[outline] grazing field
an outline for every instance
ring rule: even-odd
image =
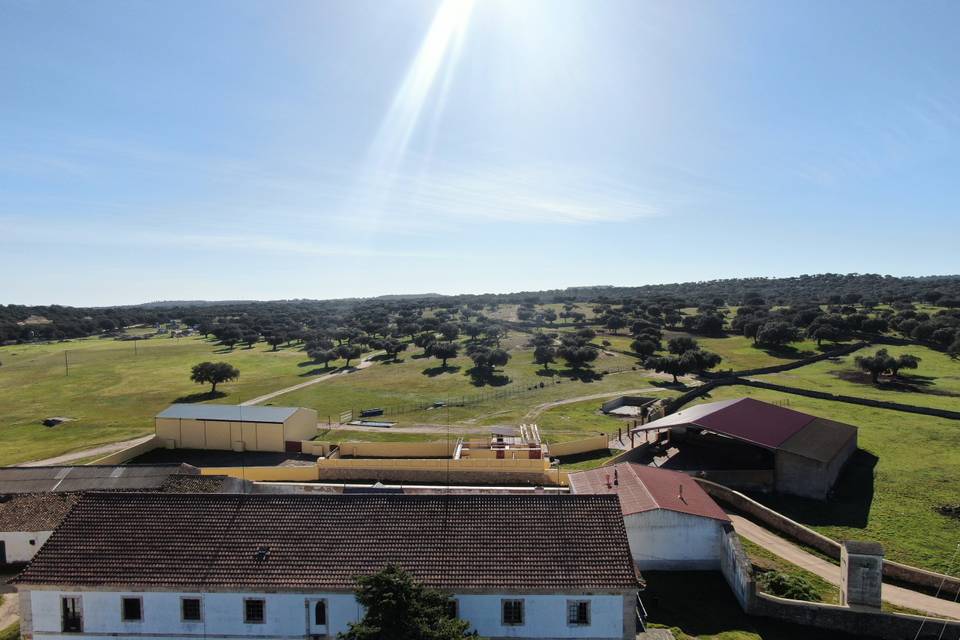
[[[773,383],[832,393],[952,410],[960,412],[960,361],[954,360],[944,353],[922,346],[880,346],[869,347],[848,355],[823,361],[782,373],[764,375],[757,378]],[[886,348],[890,355],[896,357],[907,353],[922,358],[916,370],[903,370],[899,378],[882,377],[879,385],[873,384],[869,374],[858,369],[855,364],[855,357],[859,355],[873,355],[879,348]]]
[[[51,456],[145,434],[152,430],[154,414],[177,399],[206,392],[210,386],[193,384],[189,379],[191,365],[205,360],[228,361],[241,371],[239,380],[217,386],[226,394],[215,402],[236,403],[276,389],[304,381],[314,366],[302,366],[307,359],[298,349],[282,348],[275,352],[262,342],[251,349],[239,346],[232,351],[203,338],[156,338],[135,343],[111,340],[89,339],[59,343],[20,345],[0,347],[0,464],[9,464]],[[63,416],[74,419],[55,427],[44,427],[40,421],[51,416]],[[70,374],[64,370],[65,352]]]
[[[796,498],[755,495],[757,499],[778,511],[834,539],[874,539],[884,545],[887,558],[941,572],[956,572],[958,568],[951,560],[960,538],[960,520],[941,515],[936,507],[960,503],[955,477],[960,465],[960,421],[956,421],[805,397],[739,386],[716,389],[700,402],[747,396],[770,402],[787,402],[790,408],[857,426],[860,452],[854,456],[838,483],[835,496],[826,502]]]
[[[602,433],[615,435],[618,428],[623,428],[625,432],[632,422],[628,420],[602,414],[599,410],[600,406],[605,400],[594,399],[573,403],[560,405],[546,411],[536,419],[541,434],[547,442],[558,441],[589,437]],[[650,387],[649,395],[659,397],[671,397],[674,393],[661,393],[662,389]],[[645,394],[641,389],[640,394]]]

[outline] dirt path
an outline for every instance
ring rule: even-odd
[[[2,603],[0,603],[0,631],[19,621],[19,599],[16,593],[4,593]]]
[[[728,513],[738,534],[782,558],[798,566],[819,576],[834,585],[840,585],[840,570],[838,566],[808,552],[751,521],[733,513]],[[960,619],[960,603],[937,598],[885,583],[882,586],[882,599],[892,604],[928,613],[935,616]]]
[[[521,421],[529,422],[534,420],[541,414],[550,409],[560,406],[590,400],[594,400],[638,393],[661,393],[674,390],[667,388],[656,388],[645,387],[641,388],[599,393],[558,400],[537,405],[524,415]],[[652,378],[663,379],[672,379],[670,375],[660,378],[656,374],[649,376]],[[689,381],[688,387],[698,386],[700,384],[694,381]]]
[[[104,456],[144,442],[154,437],[155,434],[151,434],[134,439],[111,443],[50,458],[22,463],[14,466],[27,467],[61,465],[70,464],[80,460],[97,456]]]
[[[240,403],[240,406],[247,406],[256,405],[287,393],[302,389],[321,382],[367,368],[373,364],[372,358],[385,354],[380,350],[367,355],[354,367],[339,370],[331,373],[318,376],[308,381],[269,393]]]

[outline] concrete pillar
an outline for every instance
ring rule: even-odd
[[[881,593],[883,562],[883,547],[879,543],[858,541],[843,541],[841,551],[841,573],[840,604],[845,606],[873,608],[879,610],[881,606]]]

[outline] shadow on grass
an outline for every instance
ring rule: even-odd
[[[751,347],[761,351],[773,357],[784,359],[799,359],[818,355],[813,351],[806,350],[802,351],[794,347],[788,345],[776,346],[767,346],[754,343]]]
[[[960,394],[943,389],[933,389],[929,388],[936,384],[937,377],[912,374],[902,374],[898,377],[882,376],[878,383],[873,383],[870,373],[854,370],[837,370],[830,373],[844,381],[865,386],[871,386],[879,390],[885,391],[907,393],[915,393],[955,397]]]
[[[874,470],[878,461],[878,457],[859,448],[852,456],[838,479],[830,498],[824,501],[788,496],[762,495],[751,495],[754,499],[803,524],[821,526],[837,526],[857,528],[863,528],[867,526],[874,493]]]
[[[602,466],[614,456],[622,452],[620,450],[610,449],[604,449],[595,451],[561,457],[558,459],[560,468],[566,471],[572,471],[593,469]]]
[[[677,628],[692,636],[713,636],[727,633],[732,637],[743,637],[736,632],[756,634],[765,639],[788,640],[808,640],[813,637],[822,640],[854,640],[856,636],[777,621],[765,618],[749,616],[742,611],[721,573],[704,571],[665,572],[660,571],[644,571],[643,575],[646,585],[640,596],[649,615],[648,622],[670,628]]]
[[[651,380],[649,384],[656,387],[680,390],[687,390],[688,388],[686,384],[682,382],[677,382],[675,383],[671,380]],[[705,393],[702,397],[709,397],[709,393]]]
[[[403,358],[384,358],[379,360],[380,364],[385,365],[392,365],[401,364],[406,360]]]
[[[423,370],[421,374],[433,377],[447,373],[457,373],[462,367],[455,365],[449,365],[447,366],[443,366],[431,367]]]
[[[430,355],[423,352],[420,353],[411,355],[410,358],[415,360],[419,359],[423,359],[431,357]]]
[[[326,366],[324,367],[318,367],[304,372],[298,375],[300,377],[311,377],[325,374],[333,372],[337,370],[337,367]],[[305,366],[310,366],[316,363],[310,363]]]
[[[491,386],[495,387],[507,385],[510,381],[509,377],[494,370],[477,367],[473,367],[465,372],[470,376],[472,385],[480,387],[485,386]]]
[[[552,378],[559,375],[559,371],[555,369],[541,369],[536,370],[536,375],[542,377],[548,377]]]
[[[208,391],[206,392],[201,392],[182,396],[174,400],[175,403],[196,403],[226,397],[226,393],[222,391]]]
[[[557,374],[571,380],[586,383],[597,381],[603,379],[604,374],[589,367],[583,367],[579,368],[570,368],[559,370]]]

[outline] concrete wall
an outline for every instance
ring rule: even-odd
[[[30,561],[52,533],[52,531],[26,532],[17,531],[13,532],[0,532],[0,539],[5,545],[5,562],[10,563],[20,563]]]
[[[595,451],[608,449],[610,437],[604,433],[593,437],[566,442],[562,442],[549,445],[549,455],[559,457],[573,455]]]
[[[700,479],[696,479],[702,488],[714,499],[733,507],[780,533],[807,546],[811,547],[832,558],[839,560],[841,547],[839,543],[772,510],[744,495],[727,487]],[[928,592],[941,591],[941,596],[951,599],[960,592],[960,578],[950,576],[890,561],[884,561],[883,572],[885,577]]]
[[[775,485],[777,492],[821,500],[827,497],[828,488],[826,467],[817,461],[784,451],[778,450],[775,455]]]
[[[144,442],[103,457],[96,460],[90,464],[107,465],[118,465],[123,464],[136,457],[163,446],[162,440],[159,437],[156,436]]]
[[[720,568],[722,523],[718,520],[685,514],[663,509],[627,515],[624,519],[632,555],[640,570],[714,570]]]
[[[453,455],[458,440],[454,438],[449,441],[417,442],[340,442],[340,456],[350,456],[362,458],[447,458]]]
[[[739,537],[731,524],[725,523],[722,528],[720,539],[721,554],[720,561],[720,570],[726,580],[742,609],[746,611],[750,608],[756,593],[756,587],[752,573],[752,564],[744,551],[740,542]]]
[[[163,443],[172,442],[175,448],[224,450],[229,451],[234,449],[234,443],[243,442],[244,449],[250,451],[261,451],[282,452],[285,448],[284,424],[237,421],[224,421],[181,419],[158,419],[156,421],[156,434]]]
[[[362,610],[351,593],[223,593],[150,592],[23,590],[21,594],[21,607],[26,614],[22,630],[25,638],[66,639],[77,635],[60,633],[60,599],[61,595],[81,595],[84,637],[102,640],[149,634],[155,640],[196,637],[241,638],[301,638],[310,633],[335,635],[348,629],[348,623],[362,618]],[[459,613],[480,635],[490,638],[567,638],[612,639],[635,638],[632,606],[636,593],[567,593],[521,594],[457,594]],[[524,600],[525,624],[505,627],[501,622],[501,601],[505,598]],[[566,608],[568,600],[586,600],[590,602],[591,620],[588,626],[571,626],[567,624]],[[201,597],[203,622],[184,622],[180,620],[180,596]],[[265,598],[265,622],[261,624],[245,624],[243,620],[244,598]],[[125,622],[121,621],[121,599],[125,596],[141,597],[143,601],[143,622]],[[318,628],[314,626],[310,608],[319,598],[327,601],[327,626]]]
[[[287,420],[284,426],[284,441],[292,441],[309,440],[317,435],[317,430],[318,416],[315,410],[301,407]]]

